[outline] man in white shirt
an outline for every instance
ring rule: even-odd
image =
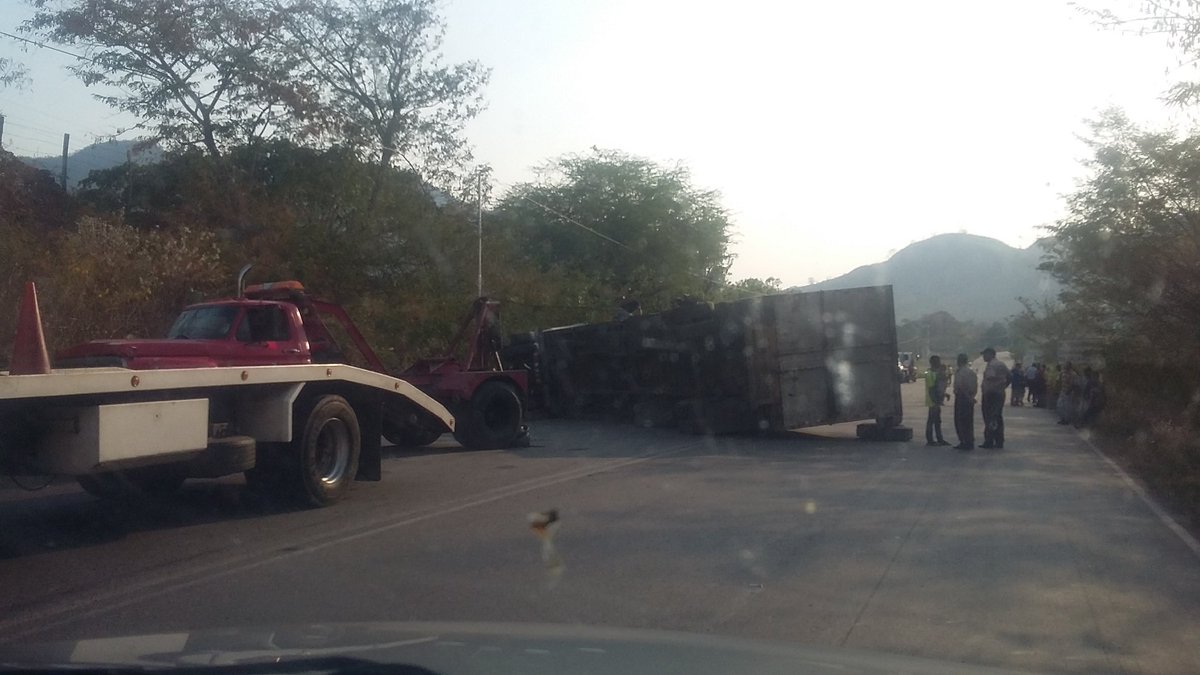
[[[953,377],[954,403],[954,424],[959,443],[955,448],[961,450],[973,450],[975,441],[974,432],[974,413],[978,383],[977,375],[969,366],[967,354],[960,353],[957,357],[957,369]]]

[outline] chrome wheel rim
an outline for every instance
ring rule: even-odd
[[[351,439],[348,426],[342,419],[332,418],[324,422],[317,434],[314,465],[317,476],[327,485],[333,485],[345,480],[351,452]]]

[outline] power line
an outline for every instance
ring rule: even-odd
[[[49,139],[56,138],[61,139],[62,132],[34,127],[18,122],[12,120],[6,115],[6,126],[25,130],[32,135],[37,135],[40,137]]]
[[[550,213],[564,220],[609,242],[628,250],[633,251],[631,247],[615,239],[581,223],[573,218],[537,201],[526,195],[521,195],[521,199],[528,201]]]
[[[109,68],[108,64],[102,64],[98,61],[90,57],[68,51],[45,42],[41,42],[9,33],[5,31],[0,31],[0,35],[36,47],[52,51],[80,60],[86,61]],[[125,68],[117,68],[136,74],[142,74]]]
[[[82,128],[78,120],[67,119],[30,106],[18,100],[7,99],[0,99],[0,110],[10,107],[18,107],[39,119],[50,120],[62,124],[80,132],[92,135],[97,138],[103,138],[107,136],[114,136],[120,133],[121,129],[115,129],[110,133],[101,133],[92,128]],[[12,115],[7,115],[11,123]],[[29,128],[38,128],[32,127],[25,125]],[[46,131],[44,128],[39,130]]]

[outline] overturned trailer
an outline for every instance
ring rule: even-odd
[[[891,285],[830,291],[783,293],[712,305],[705,303],[686,304],[659,314],[632,317],[624,321],[553,328],[515,337],[505,352],[509,360],[524,363],[531,373],[530,402],[552,415],[571,418],[623,417],[644,426],[674,426],[696,433],[730,433],[784,430],[866,420],[858,429],[859,437],[898,440],[911,440],[912,430],[903,426],[900,384],[895,376],[897,343]]]

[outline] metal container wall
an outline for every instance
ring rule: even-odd
[[[881,286],[810,293],[792,292],[712,305],[701,303],[685,305],[660,314],[634,317],[622,322],[571,326],[541,331],[538,338],[540,389],[536,397],[555,415],[569,417],[625,417],[647,426],[677,425],[691,430],[715,433],[789,429],[869,419],[901,420],[900,392],[895,370],[897,347],[891,286]]]

